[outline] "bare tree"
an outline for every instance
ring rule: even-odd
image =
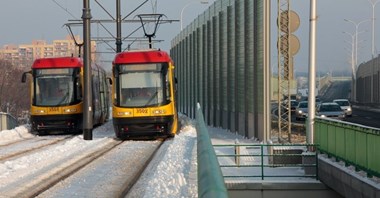
[[[15,117],[20,117],[23,111],[28,111],[30,106],[30,98],[29,83],[21,83],[21,76],[24,71],[8,62],[0,60],[0,111],[9,113]]]

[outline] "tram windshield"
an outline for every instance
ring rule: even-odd
[[[63,72],[53,71],[56,69],[35,69],[34,97],[35,96],[34,100],[34,104],[38,106],[62,106],[72,104],[75,100],[75,95],[74,85],[78,78],[75,78],[73,74],[74,70],[72,69],[67,69]]]
[[[169,91],[169,86],[167,74],[167,66],[161,63],[157,64],[145,64],[121,65],[119,68],[119,88],[118,93],[120,100],[120,106],[125,107],[136,107],[155,106],[163,104],[167,102],[170,96]]]

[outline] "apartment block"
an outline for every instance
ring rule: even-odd
[[[4,45],[2,49],[0,49],[0,60],[8,61],[15,66],[28,68],[32,64],[35,59],[42,58],[73,56],[78,57],[80,52],[83,57],[83,48],[81,49],[76,45],[74,40],[70,36],[66,36],[66,38],[61,40],[53,40],[53,42],[49,44],[44,40],[33,40],[31,44],[22,44],[18,46],[12,44]],[[96,51],[96,42],[92,40],[91,45],[91,51],[94,52]],[[79,36],[75,36],[76,42],[80,44],[83,43]],[[94,61],[96,57],[95,56],[96,53],[92,53],[91,56],[92,61]]]

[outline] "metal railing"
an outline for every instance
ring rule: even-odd
[[[214,149],[212,146],[204,120],[203,115],[201,111],[200,105],[198,102],[196,112],[196,117],[197,125],[196,123],[197,139],[197,150],[198,172],[198,197],[210,197],[227,198],[228,196],[227,191],[218,161],[216,157]]]
[[[317,162],[318,156],[317,152],[307,152],[307,147],[314,147],[316,151],[317,146],[313,144],[242,144],[237,143],[233,144],[224,144],[214,145],[221,168],[225,178],[259,178],[263,180],[266,178],[289,178],[293,177],[306,178],[313,178],[318,179],[318,164]]]
[[[17,119],[15,118],[11,115],[7,113],[1,112],[0,113],[0,131],[5,130],[9,130],[14,128],[18,126]]]
[[[326,153],[329,157],[331,156],[335,157],[337,161],[344,161],[346,166],[353,165],[357,171],[362,170],[366,172],[368,177],[377,176],[375,177],[380,177],[380,129],[346,122],[320,118],[315,118],[314,122],[315,132],[315,141],[319,146],[320,153]]]

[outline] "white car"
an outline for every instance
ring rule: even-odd
[[[300,101],[295,111],[296,113],[296,119],[297,121],[302,119],[303,120],[307,118],[308,116],[308,101]]]
[[[347,117],[351,117],[352,115],[352,107],[350,103],[347,99],[336,99],[332,101],[340,105],[343,110],[344,110],[345,114]]]
[[[344,120],[345,118],[345,113],[343,109],[336,103],[332,102],[327,102],[329,103],[322,103],[317,107],[316,111],[316,115],[325,118],[329,118],[333,119]]]

